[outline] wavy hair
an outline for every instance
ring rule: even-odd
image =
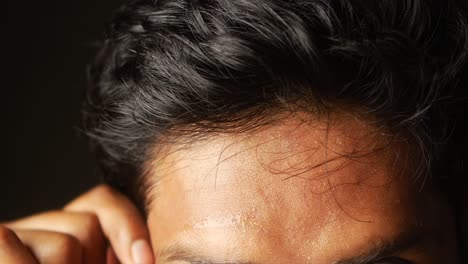
[[[447,156],[447,144],[442,144],[451,130],[450,120],[451,106],[467,85],[465,64],[468,51],[468,26],[466,11],[453,0],[293,0],[138,0],[129,2],[116,12],[101,48],[90,70],[90,86],[83,110],[84,128],[88,135],[102,175],[106,181],[138,202],[142,200],[137,190],[148,152],[168,133],[180,135],[204,135],[214,131],[247,130],[268,122],[275,111],[281,111],[285,105],[319,114],[341,106],[355,106],[361,108],[391,129],[408,131],[423,151],[426,171],[433,171],[447,160],[458,159],[452,155]]]

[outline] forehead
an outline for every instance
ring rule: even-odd
[[[264,262],[283,259],[287,262],[296,259],[298,263],[310,261],[318,263],[332,261],[337,257],[344,257],[364,249],[369,244],[397,236],[402,229],[416,222],[411,216],[417,207],[410,184],[399,175],[404,171],[397,164],[402,155],[400,149],[389,145],[389,136],[359,119],[342,114],[326,120],[317,120],[305,123],[298,117],[289,118],[251,133],[216,135],[183,148],[172,147],[152,165],[151,179],[157,181],[149,213],[150,231],[157,249],[161,250],[176,244],[185,246],[207,255],[218,256],[222,259],[247,259],[251,261]]]

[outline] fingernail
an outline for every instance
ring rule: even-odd
[[[151,249],[149,245],[145,240],[141,239],[137,240],[132,244],[131,249],[132,257],[135,264],[153,264],[153,258]]]

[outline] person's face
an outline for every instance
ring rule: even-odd
[[[405,144],[389,140],[391,136],[376,130],[365,122],[346,114],[334,114],[328,120],[317,120],[308,124],[302,122],[297,116],[288,118],[279,123],[251,133],[216,135],[183,148],[175,145],[157,153],[158,157],[152,164],[149,179],[156,182],[149,209],[148,222],[157,263],[217,263],[309,263],[318,264],[343,263],[457,263],[451,213],[429,182],[421,189],[421,182],[414,179],[419,163],[418,158],[412,158]],[[405,262],[393,258],[379,259],[392,256],[411,261]]]

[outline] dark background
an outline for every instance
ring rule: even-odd
[[[2,26],[2,70],[1,97],[2,163],[0,187],[0,221],[22,216],[46,209],[59,208],[72,198],[98,182],[95,175],[84,137],[79,133],[80,115],[80,107],[86,87],[86,68],[96,51],[95,42],[102,38],[106,23],[110,20],[112,12],[124,1],[120,0],[101,0],[57,1],[12,1],[2,6],[2,20],[6,18]]]

